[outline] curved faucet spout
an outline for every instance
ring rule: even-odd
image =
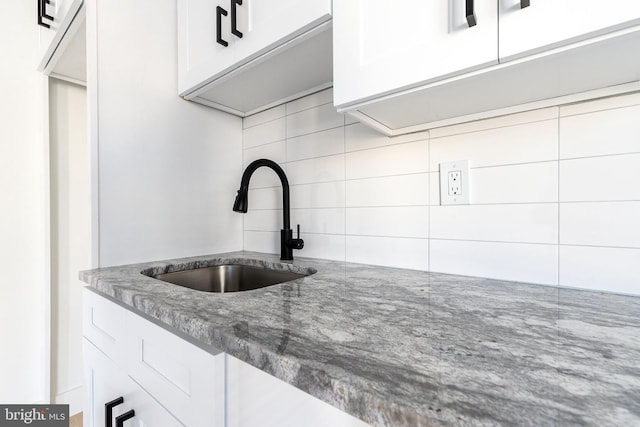
[[[293,260],[292,249],[301,249],[304,245],[303,240],[299,238],[299,226],[298,229],[298,238],[294,240],[290,225],[290,197],[288,180],[284,171],[278,164],[271,160],[267,159],[260,159],[254,161],[248,165],[243,174],[241,179],[241,183],[232,209],[237,212],[246,213],[248,208],[248,194],[249,182],[253,173],[259,168],[265,166],[273,170],[279,177],[282,185],[283,207],[283,228],[281,231],[281,259],[286,260]]]

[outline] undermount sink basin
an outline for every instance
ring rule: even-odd
[[[314,273],[310,271],[305,274],[237,264],[221,265],[167,273],[155,275],[156,279],[192,289],[207,292],[217,292],[221,293],[253,290],[301,278]]]

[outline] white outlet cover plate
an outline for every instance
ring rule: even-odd
[[[443,205],[470,204],[470,191],[471,187],[470,183],[469,162],[468,160],[461,160],[457,161],[440,163],[440,204]],[[460,192],[457,194],[452,194],[449,190],[449,172],[460,171]]]

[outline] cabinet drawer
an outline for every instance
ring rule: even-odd
[[[156,399],[161,402],[167,409],[188,426],[224,426],[224,353],[213,355],[191,344],[135,314],[128,312],[127,317],[128,336],[127,341],[127,369],[131,378]]]
[[[126,341],[126,322],[127,310],[86,287],[83,290],[83,335],[100,350],[119,366],[125,367],[125,354],[124,350]]]
[[[130,410],[135,410],[135,416],[125,424],[129,427],[158,426],[167,427],[177,427],[183,425],[171,415],[138,386],[118,367],[86,339],[83,339],[84,369],[85,376],[86,396],[84,412],[84,425],[88,427],[105,427],[105,404],[121,397],[122,403],[115,405],[112,410],[112,426],[115,418]]]

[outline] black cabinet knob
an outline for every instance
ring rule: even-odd
[[[222,38],[222,16],[227,16],[228,12],[220,6],[216,6],[216,39],[217,43],[225,47],[228,47],[228,42]]]

